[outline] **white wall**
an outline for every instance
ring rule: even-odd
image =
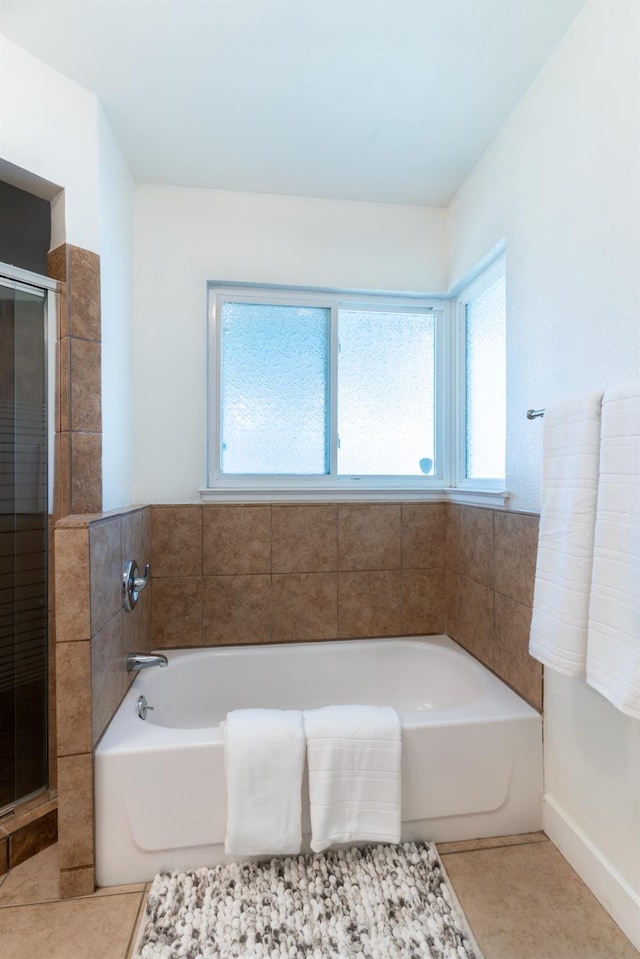
[[[527,97],[508,121],[450,207],[448,221],[451,286],[500,238],[507,238],[509,331],[508,344],[508,440],[507,485],[514,492],[513,507],[538,510],[541,462],[540,425],[522,419],[528,407],[543,407],[565,393],[607,386],[638,374],[638,310],[639,108],[637,0],[589,3]]]
[[[134,182],[101,107],[98,109],[99,188],[99,238],[101,269],[103,475],[103,510],[131,505],[133,427],[131,392],[133,221]],[[144,429],[144,423],[138,423],[138,429]]]
[[[448,214],[450,285],[454,285],[496,241],[506,237],[508,297],[508,393],[507,480],[515,508],[539,510],[542,422],[525,420],[526,409],[544,407],[565,394],[600,388],[640,375],[640,7],[637,0],[592,1],[585,7],[526,97],[522,100],[451,205]],[[571,835],[580,836],[604,869],[619,880],[619,901],[627,894],[640,907],[640,723],[622,715],[582,682],[545,671],[545,738],[546,792],[557,819]],[[635,913],[636,933],[640,940],[640,911]]]
[[[0,159],[65,190],[64,218],[56,217],[53,225],[58,227],[53,239],[53,248],[65,241],[95,252],[99,252],[97,98],[0,34]],[[24,180],[14,184],[24,189],[30,189],[29,182]],[[65,235],[60,232],[63,224]]]
[[[446,282],[444,251],[444,211],[440,209],[233,193],[198,189],[141,186],[136,189],[134,240],[135,277],[134,282],[134,407],[138,414],[149,410],[144,427],[136,431],[133,496],[139,502],[199,502],[198,491],[205,482],[206,291],[208,280],[219,280],[410,292],[443,292]]]

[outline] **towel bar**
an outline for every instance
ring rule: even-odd
[[[529,409],[526,414],[527,418],[530,420],[541,417],[543,417],[545,413],[545,409],[533,410],[535,409]]]

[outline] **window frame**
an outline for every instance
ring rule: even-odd
[[[455,490],[462,492],[505,492],[506,477],[494,478],[466,477],[466,433],[467,415],[466,392],[466,306],[477,297],[499,277],[506,274],[506,254],[502,252],[467,284],[457,296],[455,302],[455,348],[453,386],[455,393],[454,414],[453,418],[456,425],[453,449],[455,458],[454,481]]]
[[[444,298],[263,285],[211,281],[208,285],[207,401],[206,488],[201,491],[203,498],[231,497],[243,493],[260,497],[286,494],[288,498],[318,498],[325,494],[350,498],[387,498],[389,494],[423,496],[439,493],[451,484],[451,464],[447,460],[447,450],[451,450],[449,433],[451,424],[446,422],[446,409],[451,408],[448,393],[451,380],[450,359],[453,353],[452,344],[451,300]],[[220,310],[222,302],[231,299],[236,302],[329,307],[331,311],[330,360],[330,473],[322,475],[289,476],[242,474],[226,474],[221,471],[221,414],[220,389],[222,362]],[[439,472],[432,476],[403,476],[337,475],[337,440],[338,312],[340,308],[361,309],[384,312],[422,312],[435,318],[434,395],[434,459]]]

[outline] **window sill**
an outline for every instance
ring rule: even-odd
[[[443,491],[446,501],[458,504],[484,506],[494,508],[505,508],[508,504],[511,493],[505,490],[487,489],[478,489],[448,488]]]
[[[369,487],[359,485],[357,489],[347,488],[315,488],[283,487],[275,488],[227,487],[207,488],[199,490],[202,503],[306,502],[403,501],[436,502],[448,502],[497,508],[503,508],[507,505],[510,494],[505,491],[493,490],[449,489],[417,489],[409,487]]]

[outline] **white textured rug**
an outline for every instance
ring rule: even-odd
[[[393,959],[482,959],[433,844],[406,843],[347,849],[262,862],[234,863],[186,873],[160,874],[155,879],[148,897],[147,913],[134,959],[229,959],[236,956],[251,959]]]

